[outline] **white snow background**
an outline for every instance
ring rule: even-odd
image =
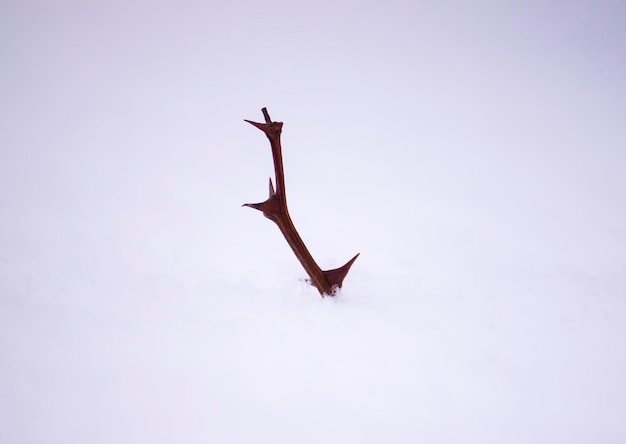
[[[623,2],[363,1],[111,1],[103,2],[7,0],[0,5],[0,443],[625,443],[626,437],[626,11]],[[360,252],[338,298],[320,298],[275,225],[241,203],[264,201],[273,169],[268,139],[242,119],[261,120],[264,105],[275,120],[284,122],[283,145],[288,201],[294,223],[321,267],[335,268]]]

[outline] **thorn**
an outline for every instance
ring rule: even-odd
[[[269,196],[271,197],[276,194],[275,191],[272,181],[271,176],[269,179]]]
[[[247,204],[243,204],[242,207],[248,207],[259,210],[261,211],[261,207],[262,203],[245,203]]]
[[[264,124],[244,119],[245,122],[247,122],[256,127],[264,132],[266,132],[266,130],[267,124]]]
[[[244,121],[249,123],[264,132],[268,138],[276,137],[277,138],[280,134],[282,130],[283,122],[276,122],[260,123],[244,119]]]
[[[280,202],[276,194],[272,194],[266,201],[259,203],[247,203],[242,205],[242,207],[249,207],[263,212],[264,216],[270,219],[278,217],[283,213],[280,206]]]
[[[333,290],[331,296],[335,294],[337,289],[341,289],[343,281],[350,269],[353,264],[360,254],[361,253],[357,253],[354,257],[341,267],[335,269],[323,271],[325,277]]]

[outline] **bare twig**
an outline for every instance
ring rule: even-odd
[[[265,133],[270,142],[274,163],[276,186],[275,190],[271,178],[269,182],[269,197],[265,202],[243,205],[263,212],[264,216],[276,223],[300,262],[310,277],[312,285],[316,287],[322,296],[326,295],[334,296],[341,287],[344,279],[359,254],[356,255],[342,267],[324,271],[318,266],[296,230],[290,217],[287,206],[285,188],[281,143],[280,139],[283,123],[272,121],[266,108],[262,108],[265,123],[261,123],[245,120]]]

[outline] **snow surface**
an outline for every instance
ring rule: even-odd
[[[104,4],[4,2],[0,7],[0,381],[0,443],[626,443],[626,122],[624,8],[607,2],[532,3],[446,2],[331,3],[231,2],[108,2]],[[262,106],[284,125],[283,141],[288,200],[295,225],[321,266],[332,269],[360,252],[339,297],[323,299],[303,281],[306,276],[275,225],[241,204],[265,199],[272,166],[268,140],[241,119],[262,120]]]

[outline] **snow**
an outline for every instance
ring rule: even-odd
[[[63,1],[57,9],[4,4],[0,8],[1,55],[7,62],[0,74],[0,437],[1,443],[265,443],[503,443],[621,443],[626,441],[626,273],[625,92],[621,12],[582,2],[575,8],[478,5],[475,11],[393,2],[383,8],[336,2],[332,15],[308,6],[238,4],[215,6],[192,3],[77,5]],[[242,119],[262,120],[263,105],[275,120],[284,121],[283,144],[288,202],[293,222],[322,268],[335,268],[360,252],[338,298],[323,298],[303,280],[307,277],[274,224],[241,204],[265,199],[272,166],[268,140]]]

